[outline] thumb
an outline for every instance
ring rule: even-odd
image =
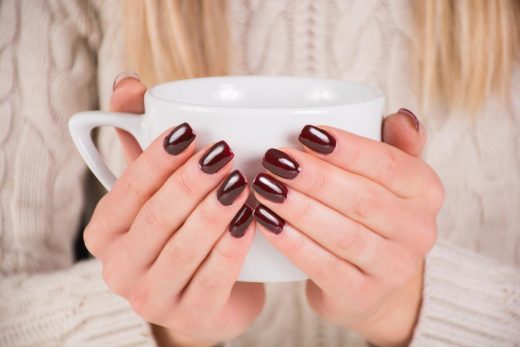
[[[384,142],[393,146],[413,156],[419,157],[423,151],[426,140],[426,132],[417,117],[408,109],[401,108],[398,112],[388,116],[383,120],[382,137]]]
[[[114,112],[121,112],[141,114],[144,113],[144,95],[146,88],[139,80],[138,75],[134,72],[121,72],[115,79],[113,87],[113,93],[110,102],[110,110]],[[127,163],[134,161],[142,152],[141,148],[131,134],[121,129],[116,129],[120,141],[124,151]]]

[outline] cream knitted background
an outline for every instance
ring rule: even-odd
[[[72,113],[100,105],[107,108],[113,78],[122,68],[121,14],[114,1],[0,0],[0,346],[62,345],[79,346],[153,345],[148,326],[130,310],[127,303],[109,292],[101,279],[99,263],[95,260],[73,265],[72,246],[83,203],[83,191],[80,185],[86,171],[66,132],[66,122]],[[417,346],[457,345],[466,346],[511,346],[520,343],[520,174],[520,101],[516,100],[511,110],[490,100],[486,110],[472,121],[470,116],[431,109],[420,114],[430,137],[424,157],[438,172],[446,186],[447,200],[439,219],[439,232],[443,240],[428,257],[423,307],[413,344]],[[266,0],[230,0],[230,21],[233,38],[232,72],[236,74],[291,74],[356,80],[382,88],[388,99],[387,112],[404,106],[418,111],[416,90],[412,76],[415,48],[409,0],[326,0],[320,1]],[[318,319],[305,302],[303,283],[268,285],[267,308],[244,336],[229,342],[229,346],[355,346],[364,344],[360,338]],[[100,145],[116,171],[121,171],[122,161],[113,131],[101,131]],[[517,68],[514,78],[514,96],[520,93],[520,76]]]

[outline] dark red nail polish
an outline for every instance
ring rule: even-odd
[[[420,128],[420,122],[416,115],[411,111],[408,109],[404,108],[400,108],[397,113],[401,113],[407,115],[412,121],[416,131],[418,132]]]
[[[247,184],[245,177],[241,174],[239,170],[235,170],[226,178],[217,191],[217,198],[223,205],[228,206],[232,204],[235,200],[242,192],[246,188]]]
[[[244,204],[241,208],[237,213],[230,223],[229,227],[229,231],[233,237],[238,238],[242,237],[245,233],[248,227],[253,219],[253,210],[249,206]]]
[[[136,72],[128,70],[129,71],[124,71],[118,74],[115,78],[113,82],[113,91],[115,91],[115,90],[122,81],[130,78],[135,80],[140,81],[139,75]]]
[[[287,154],[279,150],[275,149],[269,149],[265,154],[263,159],[262,164],[266,169],[275,174],[281,177],[289,179],[293,179],[298,175],[300,171],[300,167],[297,161],[293,158]]]
[[[254,216],[257,221],[268,230],[275,234],[279,234],[282,232],[285,225],[285,220],[269,209],[265,206],[260,204],[255,208],[254,212]]]
[[[196,136],[193,130],[188,123],[182,123],[173,129],[165,138],[163,144],[164,148],[166,152],[172,155],[178,155],[183,151],[192,143]]]
[[[252,185],[254,190],[262,196],[269,200],[274,202],[279,203],[283,202],[287,198],[288,190],[284,184],[273,177],[269,175],[264,173],[259,173],[256,177]]]
[[[229,162],[234,156],[234,154],[227,143],[224,141],[220,141],[213,145],[202,157],[199,162],[202,171],[208,174],[213,174],[217,172]]]
[[[311,149],[317,152],[324,154],[329,154],[333,152],[336,146],[336,141],[334,137],[324,130],[314,126],[310,125],[306,125],[302,130],[299,136],[299,141],[306,146]]]

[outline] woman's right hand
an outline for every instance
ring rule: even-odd
[[[264,302],[264,287],[257,283],[235,283],[253,238],[254,230],[250,208],[245,205],[249,190],[245,181],[235,172],[230,175],[233,154],[224,142],[216,146],[209,145],[195,153],[195,142],[188,125],[181,125],[162,134],[141,154],[134,143],[122,134],[122,141],[130,164],[109,192],[100,200],[84,233],[85,243],[90,252],[102,262],[104,280],[112,291],[126,298],[137,313],[149,322],[165,327],[171,344],[198,346],[210,345],[240,335],[260,313]],[[116,111],[139,112],[145,87],[137,80],[128,78],[117,84],[112,100],[112,109]],[[226,194],[222,194],[222,187],[231,185],[233,189]],[[241,226],[235,224],[236,216],[240,216]]]

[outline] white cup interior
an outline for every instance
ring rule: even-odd
[[[383,96],[380,91],[361,84],[334,80],[280,76],[231,76],[229,77],[214,77],[175,81],[159,85],[150,90],[150,94],[154,97],[179,103],[203,106],[234,108],[299,108],[332,106],[363,102]]]

